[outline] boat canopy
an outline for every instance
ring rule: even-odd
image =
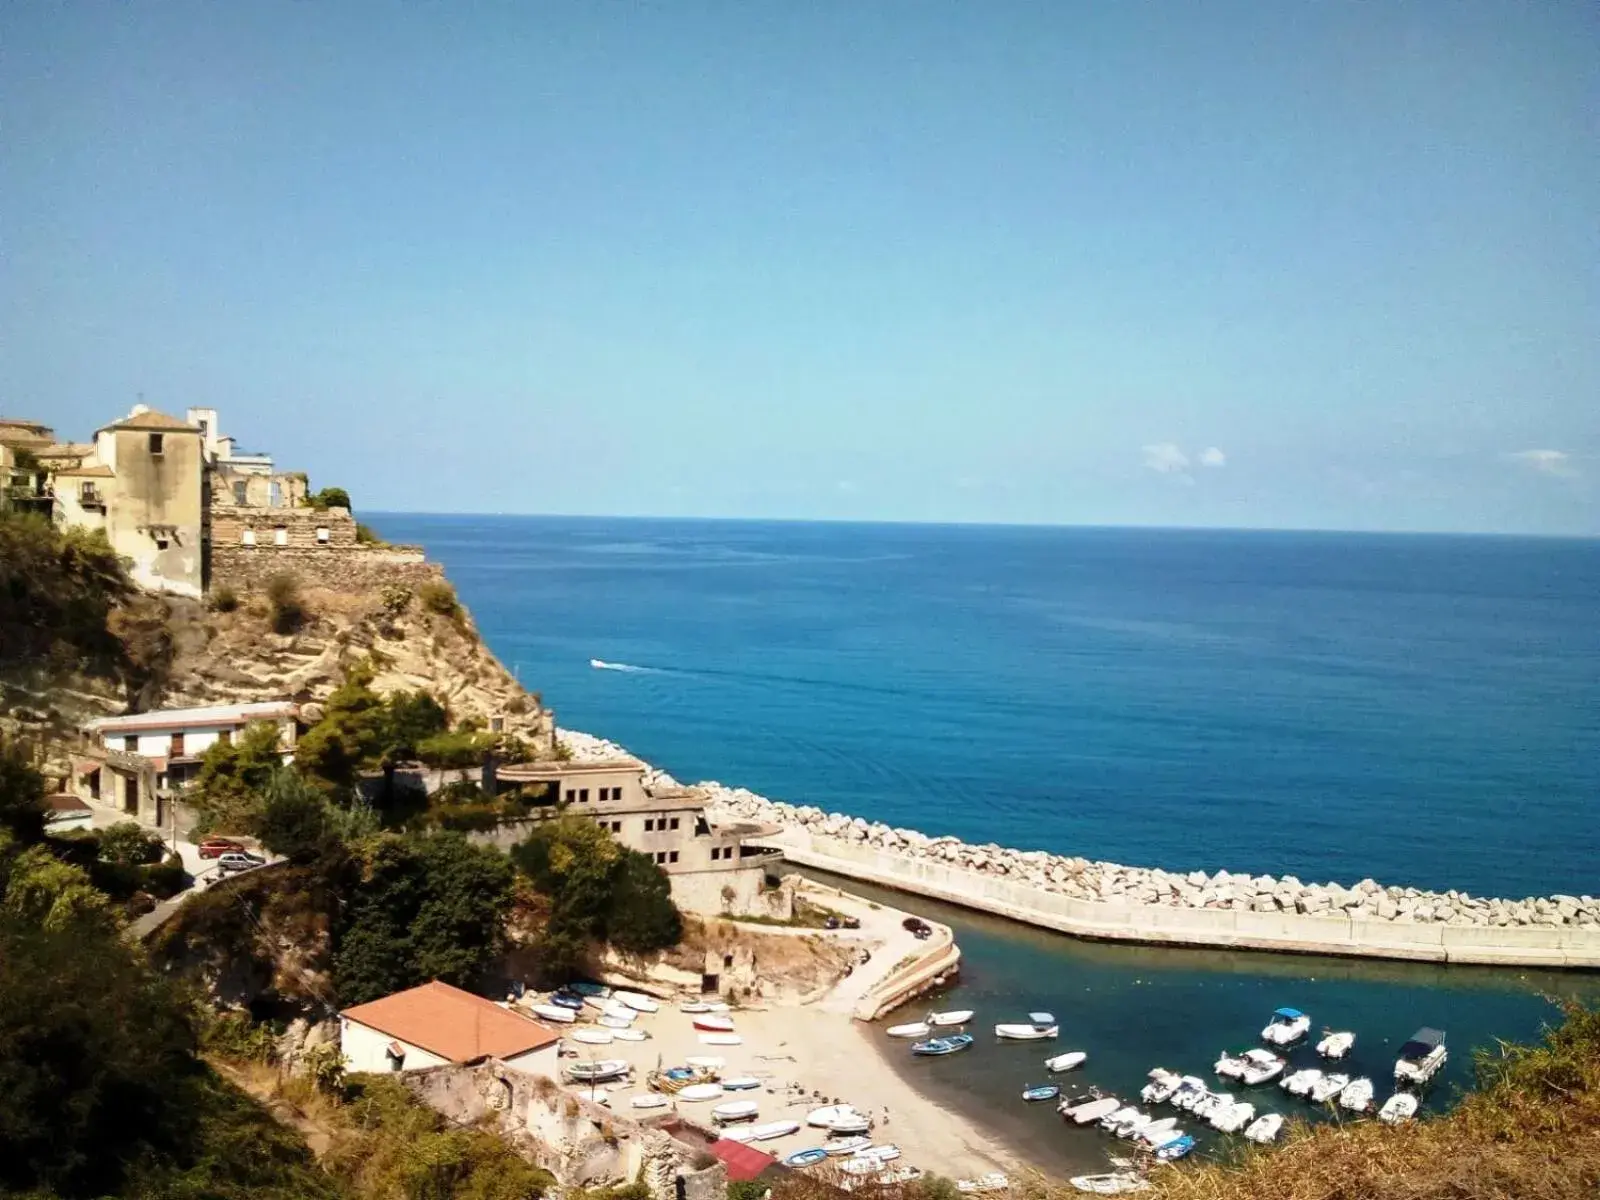
[[[1445,1042],[1444,1032],[1424,1026],[1415,1032],[1400,1050],[1399,1057],[1407,1059],[1422,1058]]]
[[[1284,1018],[1291,1021],[1299,1019],[1305,1015],[1301,1011],[1293,1008],[1284,1007],[1276,1010],[1273,1016]]]
[[[1052,1014],[1045,1012],[1033,1012],[1029,1014],[1030,1021],[1037,1025],[1047,1025],[1055,1023],[1055,1019]]]

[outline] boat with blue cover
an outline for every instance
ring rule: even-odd
[[[957,1034],[945,1037],[930,1039],[926,1041],[914,1043],[911,1048],[914,1055],[923,1056],[941,1056],[951,1054],[969,1048],[975,1039],[969,1034]]]
[[[1154,1148],[1154,1156],[1161,1161],[1175,1161],[1184,1157],[1194,1149],[1196,1142],[1192,1135],[1184,1134]]]
[[[1306,1036],[1311,1026],[1311,1018],[1298,1009],[1283,1007],[1276,1010],[1268,1024],[1261,1032],[1261,1039],[1276,1046],[1285,1046],[1293,1044]]]
[[[820,1147],[811,1147],[798,1150],[788,1155],[782,1160],[784,1165],[794,1168],[800,1168],[812,1166],[825,1161],[828,1156],[827,1151]]]
[[[1039,1102],[1054,1099],[1061,1093],[1058,1085],[1043,1085],[1041,1086],[1026,1086],[1022,1093],[1022,1098],[1029,1102]]]

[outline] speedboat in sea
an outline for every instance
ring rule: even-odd
[[[1327,1030],[1315,1047],[1317,1054],[1324,1058],[1335,1060],[1344,1058],[1353,1047],[1356,1035],[1352,1032]]]
[[[929,1024],[938,1027],[946,1027],[961,1026],[970,1022],[974,1015],[973,1010],[949,1010],[951,1011],[929,1013],[926,1019]]]
[[[1040,1102],[1054,1099],[1059,1096],[1060,1088],[1056,1085],[1026,1086],[1022,1093],[1022,1100],[1030,1102]]]
[[[1247,1065],[1242,1056],[1236,1056],[1223,1052],[1214,1065],[1214,1072],[1220,1076],[1237,1079],[1241,1077]]]
[[[1128,1171],[1072,1177],[1069,1182],[1078,1192],[1101,1195],[1112,1195],[1146,1191],[1151,1185],[1143,1177]]]
[[[1312,1102],[1320,1104],[1329,1102],[1339,1095],[1350,1082],[1350,1077],[1344,1074],[1334,1073],[1324,1075],[1311,1086],[1308,1095]]]
[[[1378,1119],[1387,1124],[1400,1124],[1414,1119],[1418,1108],[1418,1100],[1414,1094],[1402,1091],[1394,1093],[1383,1105],[1378,1112]]]
[[[1447,1058],[1444,1032],[1424,1026],[1420,1029],[1401,1047],[1394,1069],[1394,1077],[1397,1084],[1419,1086],[1428,1084],[1445,1065]]]
[[[930,1023],[924,1021],[891,1026],[885,1031],[887,1036],[896,1038],[917,1039],[927,1038],[932,1029]]]
[[[1029,1023],[997,1024],[994,1029],[996,1037],[1009,1040],[1042,1040],[1058,1037],[1059,1028],[1053,1015],[1045,1012],[1034,1012],[1029,1014]]]
[[[1210,1095],[1209,1089],[1203,1081],[1194,1076],[1184,1076],[1180,1081],[1179,1085],[1169,1099],[1173,1106],[1185,1111],[1192,1111],[1201,1100]]]
[[[1260,1048],[1251,1048],[1241,1056],[1242,1067],[1238,1077],[1246,1086],[1254,1086],[1265,1083],[1279,1076],[1285,1068],[1286,1062],[1282,1057]]]
[[[1062,1072],[1071,1070],[1083,1064],[1088,1056],[1084,1051],[1073,1051],[1051,1057],[1045,1061],[1045,1068],[1052,1072]]]
[[[992,1172],[973,1179],[958,1180],[956,1185],[959,1192],[970,1194],[992,1193],[1007,1190],[1010,1185],[1008,1177],[1002,1173]]]
[[[1304,1038],[1309,1031],[1311,1023],[1310,1017],[1297,1009],[1285,1007],[1276,1010],[1268,1024],[1261,1032],[1261,1039],[1277,1046],[1288,1046]]]
[[[1338,1099],[1339,1106],[1347,1111],[1360,1114],[1368,1112],[1372,1109],[1374,1101],[1374,1088],[1372,1080],[1364,1077],[1352,1081],[1340,1092]]]
[[[1226,1133],[1237,1133],[1253,1121],[1256,1111],[1254,1105],[1247,1102],[1235,1102],[1214,1113],[1209,1120],[1213,1128]]]
[[[1159,1067],[1151,1070],[1148,1074],[1150,1081],[1141,1091],[1141,1098],[1144,1102],[1158,1104],[1167,1102],[1178,1089],[1182,1079],[1175,1073]]]
[[[1244,1130],[1244,1136],[1252,1142],[1265,1145],[1274,1142],[1281,1132],[1285,1122],[1283,1116],[1277,1113],[1268,1112],[1259,1116]]]
[[[1318,1083],[1323,1077],[1323,1072],[1313,1067],[1296,1071],[1281,1080],[1280,1084],[1284,1090],[1293,1095],[1300,1097],[1308,1096],[1312,1087]]]
[[[922,1056],[944,1056],[966,1049],[974,1043],[973,1035],[963,1033],[936,1038],[914,1043],[911,1048],[913,1055]]]

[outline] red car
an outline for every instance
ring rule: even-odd
[[[208,838],[199,844],[199,856],[204,859],[212,859],[217,858],[226,853],[246,852],[246,845],[233,839],[219,838]]]

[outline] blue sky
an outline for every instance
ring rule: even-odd
[[[241,439],[378,509],[1600,533],[1600,9],[1591,3],[965,3],[381,4],[164,3],[0,6],[0,410],[47,419],[75,438],[144,399],[159,408],[214,405]]]

